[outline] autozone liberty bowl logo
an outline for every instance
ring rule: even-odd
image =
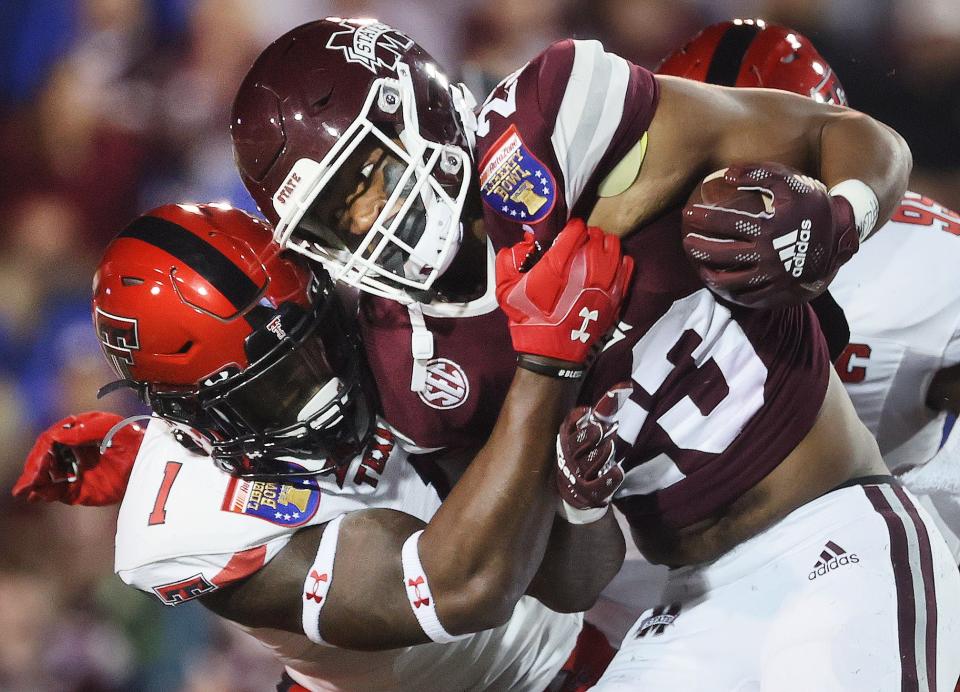
[[[419,394],[420,399],[427,405],[433,408],[442,410],[455,408],[463,404],[469,396],[469,382],[463,368],[456,363],[446,358],[437,358],[428,361],[426,380],[424,385]]]

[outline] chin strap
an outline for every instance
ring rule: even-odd
[[[424,390],[426,383],[428,361],[434,356],[434,342],[433,335],[426,327],[421,305],[417,303],[411,303],[407,305],[412,329],[411,342],[411,349],[413,357],[413,364],[410,389],[415,392],[420,392]]]
[[[121,420],[108,430],[104,436],[99,449],[100,455],[104,454],[110,446],[112,438],[123,428],[140,420],[159,421],[170,427],[176,440],[187,450],[197,454],[212,456],[212,446],[204,437],[192,429],[157,416],[146,414],[138,414]]]
[[[458,83],[450,86],[450,91],[454,108],[460,120],[471,151],[475,150],[477,122],[475,111],[477,104],[476,99],[465,83]]]

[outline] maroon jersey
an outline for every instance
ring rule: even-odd
[[[829,364],[825,343],[810,309],[805,305],[773,311],[754,311],[720,303],[701,283],[682,252],[679,207],[626,238],[623,247],[637,265],[620,323],[589,374],[580,398],[590,404],[616,382],[631,380],[634,390],[619,416],[618,445],[625,458],[625,479],[616,500],[629,519],[653,515],[672,526],[686,526],[715,513],[762,479],[790,453],[812,427],[826,391]],[[533,230],[543,245],[549,245],[571,215],[588,217],[602,180],[644,134],[656,109],[658,86],[649,72],[603,50],[597,41],[565,41],[555,44],[522,69],[504,79],[478,111],[478,164],[486,230],[497,249],[519,241],[525,228]]]
[[[419,306],[423,323],[422,328],[414,329],[421,316],[398,302],[368,294],[361,295],[360,327],[369,363],[377,382],[384,417],[400,433],[425,450],[440,448],[472,449],[481,446],[490,434],[513,376],[516,358],[511,342],[505,315],[499,310],[494,293],[492,254],[488,266],[488,289],[485,296],[466,304],[436,304]],[[430,347],[416,360],[413,353],[426,342]],[[423,368],[419,380],[415,381],[419,367]]]

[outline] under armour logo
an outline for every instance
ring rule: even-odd
[[[414,607],[418,608],[422,606],[429,606],[430,601],[429,597],[422,597],[420,590],[420,586],[424,584],[425,580],[423,576],[419,576],[416,580],[412,579],[408,579],[408,586],[413,589],[416,595],[416,599],[412,600]]]
[[[590,310],[584,306],[578,314],[583,320],[579,329],[571,330],[570,340],[575,341],[579,340],[582,343],[586,343],[591,336],[587,330],[591,321],[597,321],[599,316],[598,310]]]
[[[321,583],[326,583],[329,577],[327,573],[320,574],[315,570],[311,570],[310,575],[314,582],[310,590],[305,592],[305,600],[314,600],[319,604],[322,600],[324,596],[318,593],[321,589]]]

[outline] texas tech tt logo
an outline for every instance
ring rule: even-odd
[[[134,363],[133,351],[140,349],[137,320],[133,318],[127,318],[109,314],[97,307],[95,311],[95,321],[97,334],[106,357],[113,363],[117,371],[130,377],[130,368]]]
[[[414,45],[413,40],[394,28],[381,23],[372,23],[359,27],[347,22],[339,23],[345,30],[333,34],[326,45],[328,49],[341,50],[347,62],[358,63],[377,74],[379,68],[385,68],[394,72],[402,55]]]
[[[218,588],[201,574],[197,574],[193,576],[183,580],[153,587],[153,591],[157,594],[164,604],[173,606],[191,600]]]

